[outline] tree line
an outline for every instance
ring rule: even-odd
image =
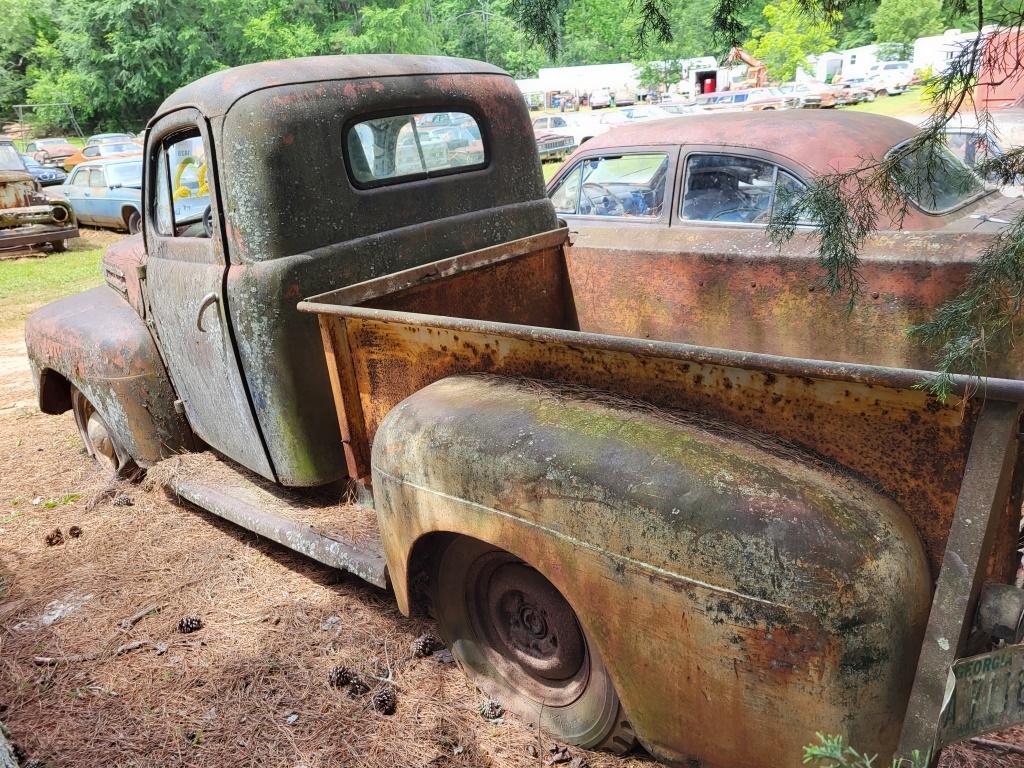
[[[512,0],[212,0],[185,4],[178,0],[0,0],[0,120],[13,119],[12,104],[68,102],[83,125],[93,129],[140,129],[166,95],[182,85],[218,69],[269,59],[325,54],[377,52],[454,55],[486,60],[519,77],[533,77],[542,66],[673,60],[709,55],[721,60],[729,45],[712,33],[717,0],[666,0],[662,5],[672,29],[671,40],[644,40],[634,0],[573,0],[545,33],[519,22]],[[750,48],[767,62],[772,79],[788,79],[806,55],[875,41],[904,43],[954,24],[970,29],[970,16],[961,19],[941,6],[941,0],[888,0],[847,4],[843,13],[809,26],[800,16],[796,0],[751,0],[737,17]],[[33,119],[60,125],[61,111],[42,109]]]

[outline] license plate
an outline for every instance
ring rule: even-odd
[[[993,652],[958,660],[953,666],[947,682],[936,748],[988,732],[998,731],[1024,722],[1024,645],[1010,645]]]

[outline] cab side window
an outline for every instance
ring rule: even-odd
[[[803,190],[805,185],[794,176],[772,163],[753,158],[734,155],[702,154],[689,156],[686,167],[681,216],[684,220],[726,223],[767,224],[780,189],[785,193]]]
[[[155,189],[155,207],[157,231],[164,236],[210,237],[210,193],[205,150],[202,139],[197,133],[175,134],[164,142],[159,150]]]
[[[565,213],[576,213],[580,215],[655,219],[662,214],[665,196],[668,156],[662,153],[639,153],[607,157],[584,159],[579,165],[579,176],[574,170],[551,195],[557,211]],[[579,194],[575,204],[575,211],[569,210],[570,204],[568,198],[572,191],[569,184],[579,185]]]
[[[103,171],[99,169],[90,169],[87,185],[93,188],[101,188],[106,187],[106,184]]]

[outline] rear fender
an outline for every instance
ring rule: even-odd
[[[78,388],[95,407],[120,443],[140,466],[148,466],[170,455],[195,448],[196,440],[184,417],[175,410],[176,397],[152,335],[144,322],[123,297],[106,285],[46,305],[32,314],[25,323],[26,344],[41,411],[51,414],[63,413],[71,408],[70,386]]]
[[[684,419],[580,394],[541,391],[538,385],[494,377],[466,376],[441,379],[392,408],[374,437],[372,462],[374,494],[389,571],[401,610],[414,608],[415,563],[424,549],[455,532],[502,548],[540,570],[566,597],[607,666],[639,739],[657,757],[674,762],[698,761],[709,768],[796,763],[818,730],[839,734],[878,753],[891,753],[896,744],[930,603],[930,575],[922,544],[908,517],[894,503],[856,480],[821,470],[787,451],[774,452]]]

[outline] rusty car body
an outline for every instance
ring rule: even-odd
[[[28,318],[25,338],[43,412],[73,412],[87,450],[115,474],[201,450],[187,470],[162,473],[176,495],[318,560],[393,591],[403,612],[431,610],[458,663],[482,689],[565,742],[625,752],[638,742],[667,763],[713,767],[794,765],[817,729],[842,734],[863,749],[889,753],[936,744],[946,675],[958,660],[1002,642],[1015,653],[1024,606],[1012,584],[1023,475],[1017,449],[1024,383],[987,378],[984,400],[964,396],[977,382],[955,380],[955,397],[943,404],[919,390],[905,349],[888,369],[844,361],[845,348],[763,354],[763,339],[735,336],[732,351],[687,343],[702,319],[679,288],[706,278],[693,261],[610,238],[612,249],[569,237],[545,191],[526,106],[512,78],[486,63],[430,57],[350,56],[273,62],[216,73],[172,94],[148,125],[144,158],[143,235],[128,239],[104,257],[107,286],[48,305]],[[474,120],[484,154],[403,153],[438,113]],[[794,292],[806,293],[815,278],[806,261],[786,274]],[[182,199],[206,205],[203,215],[175,215]],[[899,313],[878,313],[876,331],[899,320]],[[959,738],[978,729],[972,721],[947,732]],[[728,302],[725,282],[712,298]]]
[[[914,127],[899,120],[872,115],[825,112],[784,112],[768,114],[710,115],[617,128],[578,149],[547,185],[557,210],[574,232],[574,247],[613,260],[631,261],[637,274],[658,275],[685,269],[671,297],[650,291],[648,278],[628,283],[596,281],[591,288],[604,297],[610,315],[632,314],[636,302],[650,306],[653,314],[632,330],[639,334],[656,331],[664,312],[688,316],[687,343],[791,356],[925,369],[932,365],[929,351],[906,336],[904,329],[927,318],[929,311],[957,293],[972,265],[1023,204],[979,182],[972,192],[947,210],[931,213],[913,203],[900,223],[881,224],[861,249],[864,294],[847,317],[846,297],[822,295],[821,285],[803,278],[817,263],[811,222],[781,248],[769,242],[765,231],[777,185],[806,186],[816,175],[858,167],[864,157],[879,157],[914,136]],[[987,373],[1015,378],[1022,372],[1020,350],[1013,350]],[[646,177],[637,174],[642,157],[651,167]],[[741,178],[758,170],[760,178]]]
[[[0,250],[17,249],[46,244],[52,251],[65,251],[69,246],[68,241],[78,236],[75,214],[66,202],[50,199],[42,193],[40,186],[11,141],[0,139]]]

